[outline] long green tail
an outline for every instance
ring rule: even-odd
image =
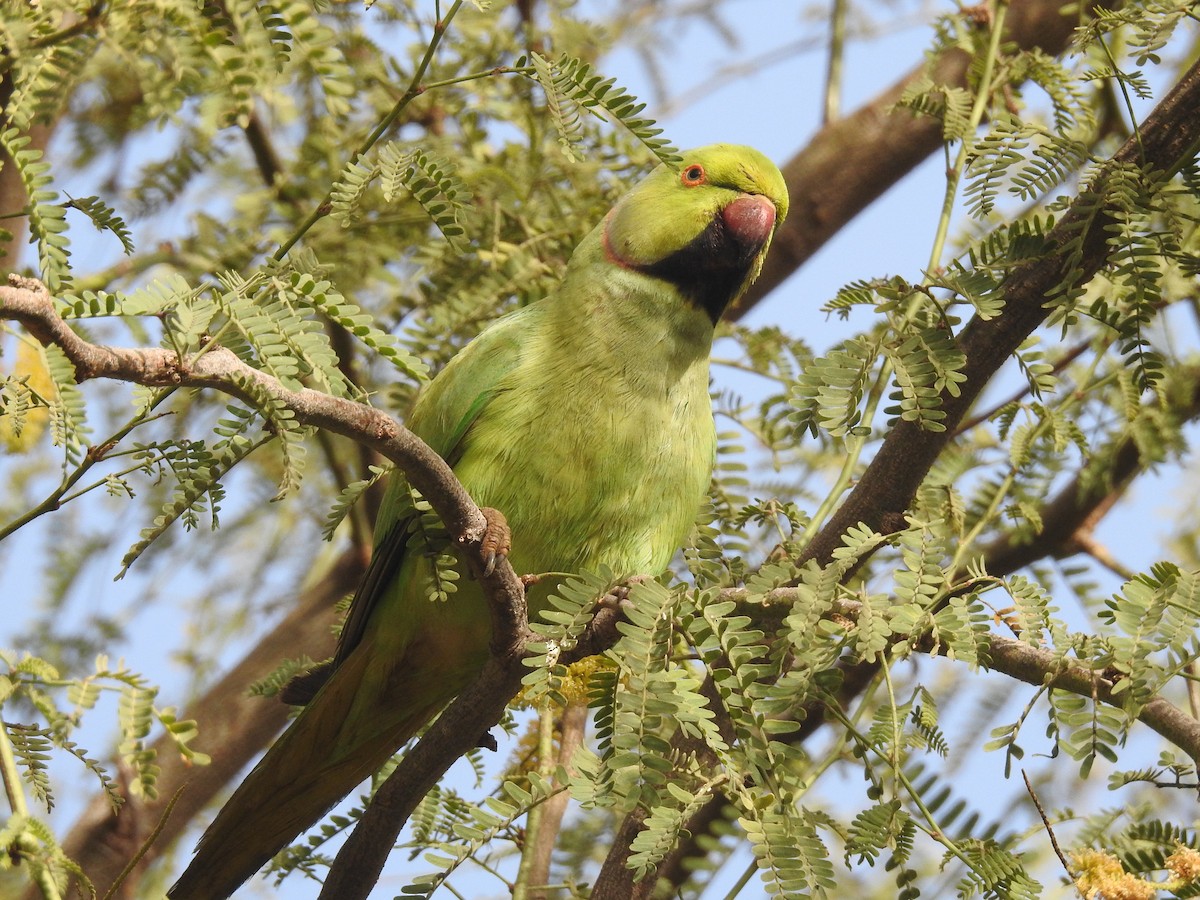
[[[444,678],[428,678],[428,674],[399,660],[390,673],[371,672],[371,678],[363,678],[372,654],[361,647],[347,659],[235,791],[200,840],[192,862],[167,894],[173,900],[224,900],[302,832],[317,822],[327,811],[386,762],[390,755],[422,727],[460,687]]]

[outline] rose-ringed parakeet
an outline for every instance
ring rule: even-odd
[[[624,196],[574,251],[560,287],[549,296],[500,319],[464,348],[420,394],[407,425],[447,461],[477,504],[502,511],[511,531],[511,563],[518,574],[609,569],[618,577],[661,573],[693,524],[709,483],[716,450],[709,387],[708,359],[717,320],[757,276],[776,227],[788,211],[787,189],[777,167],[751,147],[718,144],[685,153],[677,166],[660,166]],[[402,478],[394,476],[377,521],[375,557],[353,602],[334,660],[299,683],[291,694],[316,693],[234,793],[200,841],[195,858],[168,894],[176,900],[218,900],[225,897],[384,763],[480,671],[488,651],[490,620],[479,585],[465,578],[446,600],[430,600],[428,554],[410,552],[411,493]],[[544,603],[550,586],[538,583],[528,590],[531,617]]]

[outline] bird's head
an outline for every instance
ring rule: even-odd
[[[714,323],[745,291],[758,275],[774,232],[788,212],[788,195],[784,179],[777,167],[761,153],[747,146],[716,144],[685,152],[679,166],[660,166],[630,191],[607,215],[601,227],[604,252],[612,263],[665,280],[679,290],[684,297],[706,311]]]

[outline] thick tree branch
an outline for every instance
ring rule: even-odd
[[[860,109],[823,127],[806,146],[782,167],[792,201],[790,214],[777,233],[761,275],[731,316],[739,319],[795,271],[847,223],[943,145],[941,122],[894,106],[915,80],[928,74],[936,84],[965,88],[970,60],[966,53],[955,51],[943,55],[932,64],[920,64]],[[1013,0],[1005,20],[1005,38],[1021,49],[1038,48],[1053,56],[1063,52],[1078,21],[1078,7],[1055,0]],[[1091,5],[1109,9],[1117,4],[1112,0]]]
[[[1123,695],[1114,696],[1115,682],[1102,674],[1082,666],[1070,665],[1064,669],[1049,650],[1031,646],[1015,639],[993,636],[989,643],[990,661],[989,670],[998,671],[1030,684],[1039,686],[1045,684],[1121,708]],[[1200,722],[1162,697],[1155,697],[1137,713],[1137,719],[1186,753],[1200,767]]]
[[[295,656],[300,648],[315,655],[332,654],[336,604],[361,577],[367,561],[353,548],[341,554],[322,578],[297,596],[288,615],[200,699],[190,705],[182,717],[204,723],[197,745],[212,757],[209,766],[193,767],[176,749],[170,736],[162,736],[152,744],[160,770],[158,780],[159,796],[153,800],[128,799],[117,816],[102,793],[93,798],[63,844],[66,854],[77,862],[103,895],[139,847],[146,834],[153,828],[178,787],[185,786],[156,843],[149,850],[142,865],[148,864],[170,845],[211,800],[286,724],[289,708],[278,701],[248,694],[247,686],[268,676],[284,659]]]
[[[1080,551],[1078,538],[1094,529],[1136,477],[1155,461],[1144,459],[1131,436],[1119,439],[1113,449],[1104,453],[1111,459],[1102,482],[1108,489],[1097,489],[1098,478],[1087,479],[1081,472],[1044,504],[1040,512],[1043,528],[1034,540],[1022,542],[1007,538],[995,542],[983,550],[984,568],[991,576],[1006,577],[1040,560],[1064,558]],[[1061,673],[1045,650],[1028,655],[1028,646],[997,637],[992,644],[994,670],[1039,686],[1058,671],[1062,680],[1054,686],[1107,701],[1109,694],[1093,693],[1090,686],[1098,676],[1081,666]],[[710,832],[713,823],[722,819],[725,799],[718,797],[701,808],[689,822],[690,837],[665,857],[658,875],[672,884],[680,884],[689,876],[683,860],[705,854],[695,839]],[[1146,707],[1138,717],[1144,724],[1181,746],[1198,746],[1196,730],[1200,723],[1165,701],[1157,700]],[[861,693],[879,671],[877,663],[859,663],[845,666],[840,701],[844,706]],[[1186,372],[1181,380],[1187,384],[1187,396],[1183,403],[1166,411],[1167,416],[1185,423],[1200,417],[1200,369]],[[824,723],[820,708],[815,705],[790,739],[802,742]],[[792,599],[784,594],[773,609],[781,620]],[[628,888],[626,882],[618,882],[617,892]],[[763,608],[755,603],[761,617]],[[718,711],[719,701],[712,701]]]
[[[1005,304],[1002,314],[989,320],[973,318],[957,338],[966,359],[959,395],[942,394],[945,432],[926,431],[914,422],[897,422],[852,492],[822,530],[805,549],[799,561],[829,562],[847,530],[861,523],[888,534],[904,527],[904,514],[936,459],[954,438],[960,422],[1001,366],[1050,313],[1045,301],[1073,268],[1075,284],[1084,285],[1098,272],[1112,252],[1105,239],[1106,216],[1095,211],[1102,206],[1109,178],[1101,171],[1050,234],[1046,254],[1013,270],[1003,285]],[[1140,165],[1143,171],[1169,175],[1195,158],[1200,142],[1200,65],[1194,64],[1140,126],[1140,141],[1130,138],[1113,157],[1114,164]],[[662,867],[639,888],[625,862],[630,852],[628,841],[615,843],[600,875],[605,897],[632,897],[663,873]],[[1185,714],[1162,700],[1161,721],[1151,726],[1184,742],[1179,746],[1200,749]],[[861,664],[848,668],[843,694],[855,695],[874,675],[876,666]],[[685,830],[697,835],[714,817],[715,800],[701,808]],[[803,740],[822,720],[810,714],[795,739]],[[1018,678],[1028,657],[1012,649],[1013,676]],[[621,834],[638,831],[636,814],[624,823]],[[1090,681],[1088,695],[1103,699],[1109,695],[1101,687],[1093,694]],[[1076,254],[1069,248],[1078,238],[1080,250]],[[671,874],[676,883],[683,872],[677,868]]]
[[[403,826],[414,809],[456,759],[478,746],[520,688],[522,676],[528,671],[522,662],[525,644],[536,637],[526,627],[524,594],[520,592],[504,599],[511,605],[491,600],[493,641],[489,658],[476,680],[455,698],[381,786],[367,806],[360,821],[335,858],[319,896],[321,900],[356,900],[369,896]]]
[[[256,396],[268,395],[292,411],[298,422],[348,436],[392,460],[430,503],[465,550],[466,561],[483,588],[493,618],[492,654],[480,678],[451,705],[380,791],[361,827],[347,842],[329,877],[334,897],[366,896],[409,812],[457,758],[472,748],[499,717],[520,686],[527,620],[523,585],[504,558],[488,573],[479,548],[487,522],[442,458],[385,414],[362,404],[307,389],[291,390],[271,376],[244,363],[230,351],[217,346],[183,359],[170,350],[113,348],[90,343],[76,334],[55,310],[54,303],[39,283],[10,275],[10,284],[0,288],[0,318],[15,320],[42,343],[59,347],[73,364],[78,382],[103,377],[155,387],[181,386],[215,389],[254,405]],[[265,652],[268,673],[277,661],[295,652],[296,643],[278,646],[280,635],[296,636],[295,627],[279,628],[209,696],[237,696],[254,677],[245,669],[259,670]],[[249,740],[251,755],[277,732],[287,713],[282,703],[265,712],[260,705],[248,714],[257,718],[230,722],[241,741],[225,735],[230,750]],[[71,841],[100,842],[122,832],[128,837],[117,845],[122,851],[136,845],[147,827],[105,831],[102,817],[93,810],[72,833]],[[245,760],[234,751],[238,765],[217,768],[185,810],[194,814]],[[207,732],[216,712],[193,709],[188,713],[204,720]],[[351,580],[340,572],[329,582],[341,586]],[[139,819],[154,815],[154,806],[147,806]],[[378,864],[368,884],[362,874]],[[326,610],[333,607],[329,597],[322,596]],[[310,637],[301,647],[321,643]],[[312,607],[304,606],[306,616],[312,618]],[[367,884],[360,894],[353,885]],[[329,617],[318,617],[324,629]],[[120,859],[115,852],[99,856]]]
[[[652,896],[656,885],[664,881],[677,886],[687,880],[690,871],[684,864],[687,859],[708,854],[695,840],[710,832],[715,822],[724,820],[727,800],[719,794],[699,808],[688,821],[686,833],[690,836],[666,855],[655,876],[636,883],[626,864],[630,845],[643,826],[646,811],[640,807],[624,819],[592,891],[592,900],[636,900]],[[1057,656],[1053,651],[999,635],[991,635],[987,640],[988,669],[1035,686],[1050,686],[1122,709],[1126,694],[1114,695],[1117,683],[1104,672]],[[1136,719],[1185,752],[1200,768],[1200,721],[1164,698],[1157,696],[1137,711]],[[877,673],[879,665],[862,663],[848,668],[841,695],[848,698],[856,696]],[[803,741],[824,723],[818,706],[813,707],[790,740]],[[856,621],[861,604],[840,600],[825,618]],[[783,588],[769,594],[769,608],[785,613],[795,600],[793,589]],[[928,636],[916,643],[914,649],[920,652],[935,652],[934,640]],[[745,592],[735,588],[722,593],[722,600],[745,600]],[[1041,543],[1044,554],[1054,555],[1055,547]],[[936,655],[945,656],[945,645],[936,647]]]
[[[1000,576],[1007,575],[1049,555],[1059,559],[1081,551],[1080,540],[1087,538],[1128,487],[1134,478],[1156,460],[1145,460],[1133,436],[1124,436],[1108,454],[1110,460],[1101,483],[1085,471],[1080,472],[1051,499],[1042,510],[1042,529],[1035,540],[1020,542],[1008,536],[985,549],[988,573]],[[1191,422],[1200,416],[1200,371],[1191,370],[1181,379],[1189,384],[1189,395],[1185,403],[1166,412],[1181,422]]]
[[[242,127],[261,177],[268,188],[277,189],[276,181],[283,176],[284,166],[269,133],[257,112],[252,112]]]
[[[1002,365],[1049,314],[1047,300],[1073,269],[1073,284],[1084,285],[1099,271],[1113,251],[1105,238],[1106,217],[1101,211],[1110,178],[1102,170],[1049,234],[1046,254],[1013,270],[1002,286],[1005,303],[1003,314],[990,319],[972,318],[957,339],[966,359],[959,394],[942,393],[945,432],[928,431],[912,421],[900,421],[894,426],[853,491],[804,552],[801,562],[812,559],[827,563],[847,529],[861,523],[888,533],[902,527],[904,514],[933,463],[955,435],[958,424]],[[1112,158],[1116,164],[1141,166],[1147,172],[1172,173],[1195,157],[1200,137],[1200,65],[1194,65],[1142,123],[1139,142],[1131,138]]]
[[[1039,510],[1043,530],[1034,539],[1019,541],[1012,537],[1005,537],[984,548],[982,552],[985,570],[994,577],[1006,577],[1040,560],[1066,558],[1082,551],[1080,541],[1088,536],[1116,503],[1135,477],[1157,460],[1145,460],[1132,436],[1126,435],[1117,440],[1114,446],[1103,454],[1110,459],[1102,478],[1083,470],[1074,477]],[[1178,405],[1163,411],[1169,417],[1181,423],[1195,421],[1200,415],[1200,370],[1191,369],[1179,380],[1186,384],[1187,396]],[[878,672],[878,664],[858,663],[846,667],[840,696],[843,705],[859,694]],[[807,717],[794,738],[801,741],[822,724],[821,716],[813,714]]]

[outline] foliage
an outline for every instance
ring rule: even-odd
[[[626,866],[648,878],[683,845],[692,856],[672,877],[681,896],[700,896],[728,864],[773,896],[1038,897],[1059,874],[1045,830],[1065,845],[1078,889],[1200,895],[1191,814],[1162,797],[1196,783],[1195,761],[1148,743],[1138,718],[1163,698],[1179,704],[1200,660],[1200,522],[1180,520],[1174,559],[1131,573],[1104,599],[1093,569],[1060,564],[1061,556],[1095,549],[1089,524],[1063,534],[1056,515],[1073,501],[1103,513],[1126,486],[1131,447],[1143,469],[1184,459],[1200,407],[1200,367],[1180,328],[1195,304],[1200,176],[1193,161],[1171,174],[1107,162],[1139,96],[1160,93],[1173,58],[1188,56],[1188,5],[1157,1],[1094,12],[1063,59],[993,41],[989,24],[961,8],[935,22],[933,54],[965,50],[973,61],[967,88],[913,79],[899,106],[935,120],[949,148],[948,198],[966,213],[953,246],[899,274],[857,273],[823,306],[847,327],[830,347],[777,326],[723,325],[722,362],[763,375],[770,387],[749,401],[722,385],[714,400],[723,424],[710,499],[670,574],[622,587],[610,571],[564,573],[528,647],[523,703],[544,711],[587,702],[591,734],[571,761],[519,760],[484,789],[439,785],[413,815],[407,896],[451,891],[472,865],[507,873],[527,843],[522,818],[567,792],[577,807],[561,834],[552,880],[582,894],[621,818],[640,816]],[[640,23],[681,27],[672,4],[630,5],[602,26],[555,2],[543,17],[455,4],[377,3],[367,12],[299,0],[259,4],[53,0],[5,7],[1,149],[22,194],[36,270],[70,325],[88,339],[201,355],[220,347],[292,388],[308,387],[404,416],[421,385],[494,316],[542,297],[556,282],[572,249],[632,178],[676,154],[638,100],[601,72],[605,51],[634,42]],[[78,874],[49,810],[66,795],[59,763],[82,769],[113,806],[155,797],[161,772],[153,740],[201,766],[205,724],[179,719],[148,680],[98,654],[127,640],[128,610],[78,617],[71,606],[98,568],[124,576],[146,610],[186,610],[191,623],[180,658],[206,686],[221,650],[275,610],[268,600],[329,565],[318,541],[363,543],[385,468],[349,444],[301,425],[277,399],[248,380],[236,400],[197,390],[81,385],[65,356],[5,323],[0,408],[9,491],[0,502],[4,565],[18,566],[16,542],[50,520],[42,608],[19,643],[35,652],[0,654],[0,767],[15,804],[0,832],[0,864],[40,883]],[[1048,326],[1021,345],[974,416],[955,432],[913,501],[885,530],[852,527],[828,561],[798,561],[897,422],[939,434],[970,370],[957,338],[967,319],[1006,315],[1006,277],[1056,251],[1064,255]],[[431,506],[413,490],[410,542],[431,561],[430,599],[450,603],[463,571]],[[358,823],[362,803],[343,809],[275,861],[277,877],[324,877],[327,843]],[[624,613],[617,642],[597,661],[566,667],[597,606],[616,599]],[[1038,756],[1031,801],[1021,794],[1017,827],[977,780]],[[1003,640],[1045,655],[1041,680],[1018,688],[990,669]],[[1084,227],[1051,241],[1062,221],[1102,224],[1108,259],[1099,275],[1083,280]],[[1075,799],[1104,772],[1120,798],[1116,812]],[[1110,702],[1054,681],[1068,671],[1111,686]],[[206,586],[181,588],[174,561],[185,548]],[[81,743],[80,729],[99,717],[115,735]],[[137,538],[118,562],[107,546],[131,527]],[[34,138],[50,122],[65,136],[47,152]],[[693,816],[717,808],[703,834],[692,834]]]

